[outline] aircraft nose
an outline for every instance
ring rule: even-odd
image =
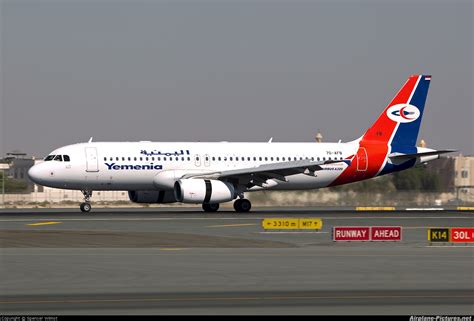
[[[30,179],[31,180],[35,183],[40,184],[44,181],[44,177],[43,170],[37,165],[35,165],[28,170],[28,175]]]

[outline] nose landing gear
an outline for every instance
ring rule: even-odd
[[[87,213],[91,211],[91,208],[90,199],[92,196],[92,191],[88,190],[84,190],[80,192],[82,192],[84,196],[84,202],[80,204],[80,208],[82,212]]]

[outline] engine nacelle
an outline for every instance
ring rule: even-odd
[[[178,201],[175,198],[173,190],[167,190],[165,191],[162,190],[158,191],[128,191],[130,201],[137,203],[158,204],[169,203],[173,203]]]
[[[218,203],[232,201],[235,197],[235,190],[232,184],[217,180],[197,179],[183,179],[176,181],[174,187],[175,198],[178,202],[189,203]]]

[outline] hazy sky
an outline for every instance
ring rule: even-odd
[[[92,135],[96,141],[152,140],[157,141],[267,141],[272,135],[275,141],[313,141],[318,128],[322,131],[325,141],[351,140],[363,135],[411,73],[433,74],[420,136],[428,142],[428,147],[460,149],[464,154],[473,154],[473,1],[467,1],[242,1],[42,1],[0,0],[0,70],[1,74],[0,155],[16,148],[39,157],[60,146],[88,140]]]

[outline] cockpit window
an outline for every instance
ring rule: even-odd
[[[69,162],[70,161],[70,157],[67,155],[63,155],[63,159],[65,162]]]
[[[56,155],[54,159],[54,161],[62,161],[62,156],[60,155]]]
[[[50,161],[54,159],[55,155],[51,155],[47,156],[44,160],[46,161]]]

